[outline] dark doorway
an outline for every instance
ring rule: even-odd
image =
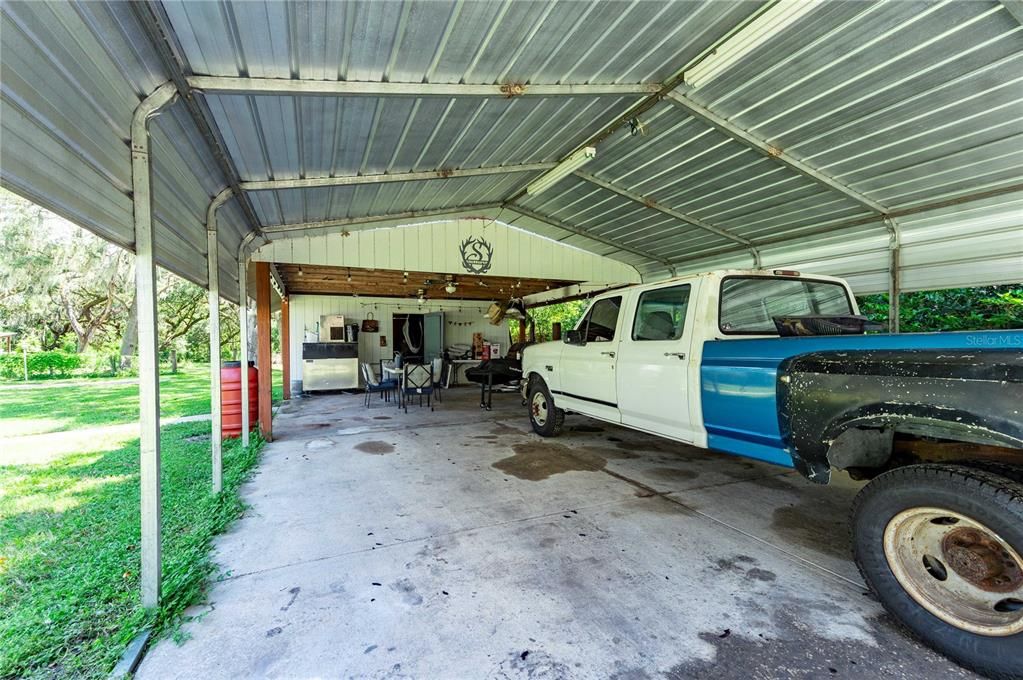
[[[405,361],[423,362],[424,341],[424,314],[394,314],[392,322],[392,329],[395,351],[400,352]]]

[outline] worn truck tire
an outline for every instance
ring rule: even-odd
[[[1017,465],[996,461],[980,459],[971,459],[969,460],[957,461],[953,464],[961,465],[985,471],[1011,480],[1018,483],[1023,484],[1023,465]]]
[[[861,491],[854,502],[852,524],[855,558],[861,574],[889,612],[912,633],[938,651],[966,667],[996,679],[1023,678],[1023,485],[994,473],[962,465],[923,464],[894,469],[877,477]]]
[[[534,432],[544,437],[554,437],[560,434],[564,422],[565,412],[555,406],[553,398],[546,384],[542,378],[535,375],[530,379],[527,406],[529,410],[529,418]]]

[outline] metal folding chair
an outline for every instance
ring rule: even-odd
[[[412,364],[404,363],[403,368],[401,391],[404,401],[404,409],[407,414],[408,397],[419,396],[419,406],[422,407],[422,399],[425,394],[427,398],[427,404],[433,412],[432,397],[434,389],[433,365]]]
[[[370,364],[363,362],[361,366],[364,381],[366,385],[365,394],[365,405],[368,409],[370,405],[370,395],[374,393],[379,393],[384,400],[390,402],[390,392],[398,387],[396,380],[379,380],[373,368]]]

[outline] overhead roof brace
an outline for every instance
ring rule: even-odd
[[[505,203],[503,207],[522,216],[538,221],[603,244],[618,251],[630,253],[651,261],[659,262],[669,268],[673,267],[672,263],[664,258],[642,250],[633,248],[592,233],[586,230],[560,221],[554,218],[549,217],[514,203]]]
[[[261,78],[216,76],[188,76],[187,81],[191,88],[211,93],[339,96],[402,97],[520,97],[595,96],[614,96],[643,95],[657,92],[661,86],[657,83],[625,84],[518,84],[413,83]]]
[[[273,190],[297,188],[311,188],[396,182],[473,177],[524,172],[542,172],[553,168],[556,164],[551,162],[459,169],[445,169],[399,173],[388,173],[368,175],[340,176],[250,181],[240,182],[240,188],[245,191]]]
[[[735,140],[765,156],[774,160],[794,171],[845,196],[860,205],[879,215],[888,214],[888,209],[883,205],[790,155],[784,151],[749,133],[731,122],[685,96],[675,89],[667,95],[668,100],[695,118],[711,126]]]
[[[584,180],[652,209],[661,212],[691,225],[722,237],[746,247],[752,256],[754,268],[761,268],[761,259],[759,250],[753,242],[724,229],[715,226],[658,203],[652,199],[635,193],[588,173],[577,171],[575,174]]]

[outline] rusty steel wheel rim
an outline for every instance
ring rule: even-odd
[[[919,507],[903,511],[890,520],[884,532],[884,551],[888,564],[899,583],[916,602],[940,619],[963,630],[986,636],[1008,636],[1023,632],[1023,559],[1015,549],[985,525],[960,513],[941,508]]]
[[[548,417],[548,406],[546,396],[541,392],[537,392],[533,397],[531,401],[531,414],[534,421],[537,425],[542,427],[546,424]]]

